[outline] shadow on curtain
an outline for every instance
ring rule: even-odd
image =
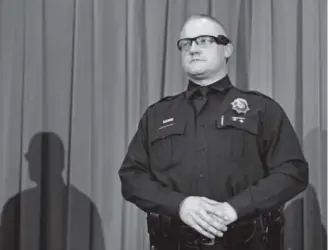
[[[100,250],[105,250],[102,227],[100,217],[97,209],[94,203],[84,194],[72,185],[66,185],[62,177],[62,173],[64,169],[64,145],[60,138],[57,134],[50,132],[42,132],[33,136],[30,143],[28,151],[24,156],[28,162],[28,170],[31,181],[35,182],[37,186],[33,188],[22,191],[9,199],[4,206],[1,216],[0,233],[0,250],[34,250],[41,249],[48,250],[52,249],[83,250],[95,249]]]

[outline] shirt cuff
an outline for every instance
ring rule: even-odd
[[[179,211],[180,213],[180,207],[182,203],[188,196],[180,193],[173,193],[175,194],[170,197],[170,203],[168,207],[168,215],[180,218]]]
[[[240,218],[246,216],[252,212],[252,208],[247,201],[244,200],[246,199],[239,195],[237,195],[226,201],[234,208],[234,209],[237,214],[238,218]]]

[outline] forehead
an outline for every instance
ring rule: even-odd
[[[192,19],[187,21],[183,27],[180,34],[180,38],[195,37],[201,35],[211,35],[215,36],[222,35],[226,35],[224,30],[223,30],[222,26],[215,22],[211,20],[204,18],[199,18],[195,19]]]

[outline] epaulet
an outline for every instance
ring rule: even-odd
[[[149,106],[151,107],[159,103],[161,103],[167,101],[172,100],[176,98],[182,94],[184,92],[174,95],[166,96],[162,98],[156,102]]]
[[[263,97],[270,99],[272,99],[271,97],[261,92],[254,90],[247,90],[239,88],[237,88],[239,91],[247,94],[252,94]]]
[[[166,96],[164,97],[157,102],[158,103],[166,101],[171,100],[175,97],[177,96]]]

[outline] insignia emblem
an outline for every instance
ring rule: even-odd
[[[245,114],[250,110],[248,104],[246,100],[242,98],[237,98],[231,103],[232,105],[232,109],[236,111],[239,114]]]

